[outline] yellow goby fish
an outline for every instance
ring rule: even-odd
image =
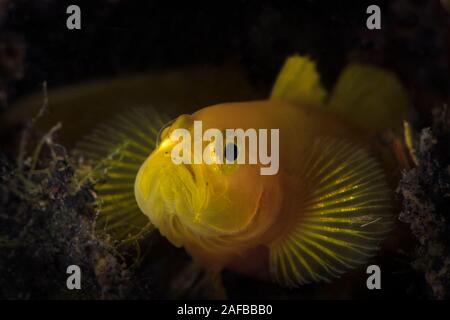
[[[380,242],[392,228],[391,193],[383,167],[371,153],[370,140],[376,132],[400,126],[408,111],[408,100],[400,83],[390,72],[366,65],[351,64],[343,71],[330,95],[322,86],[314,63],[306,57],[294,56],[287,60],[275,83],[270,100],[220,104],[204,108],[190,115],[183,115],[161,130],[164,121],[149,113],[138,112],[116,119],[115,130],[105,127],[81,143],[80,148],[95,156],[97,150],[116,150],[120,158],[111,157],[107,182],[99,187],[100,197],[104,200],[103,215],[109,219],[110,228],[125,228],[125,233],[138,232],[147,221],[175,246],[184,247],[195,260],[215,271],[228,268],[264,279],[270,279],[284,286],[293,287],[315,281],[329,281],[343,273],[364,263],[376,253]],[[275,175],[260,175],[261,164],[175,164],[170,157],[174,144],[170,137],[172,131],[181,128],[192,131],[195,120],[201,121],[204,129],[279,129],[279,172]],[[136,210],[135,200],[143,214]]]

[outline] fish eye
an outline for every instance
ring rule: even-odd
[[[233,162],[237,159],[238,155],[238,148],[236,144],[234,143],[228,143],[225,148],[224,151],[224,157],[227,161],[232,162]]]
[[[158,147],[163,139],[164,138],[164,134],[166,131],[166,129],[170,128],[170,127],[174,122],[177,119],[174,119],[170,121],[162,126],[159,131],[156,140],[156,147]]]

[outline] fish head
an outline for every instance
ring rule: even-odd
[[[219,108],[206,108],[191,115],[183,115],[161,130],[156,148],[145,161],[138,172],[135,183],[135,196],[141,210],[166,238],[176,246],[182,246],[186,243],[205,238],[210,239],[244,234],[253,228],[252,234],[260,233],[268,226],[267,222],[262,222],[257,217],[269,210],[275,210],[271,206],[278,204],[272,197],[280,198],[274,177],[261,175],[259,163],[237,162],[240,151],[245,153],[248,160],[250,148],[242,148],[236,143],[226,143],[225,136],[221,143],[216,138],[227,129],[236,127],[232,117]],[[185,149],[181,151],[182,139],[185,143],[188,136],[192,138]],[[203,134],[211,128],[214,138],[208,139]],[[179,161],[180,155],[192,160],[188,163]],[[183,138],[176,134],[182,128]],[[201,133],[197,124],[201,121],[202,128]],[[252,125],[250,121],[243,129]],[[240,129],[245,124],[240,123]]]

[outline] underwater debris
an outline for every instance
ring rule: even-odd
[[[22,156],[15,163],[0,153],[0,299],[110,299],[151,297],[150,292],[144,292],[144,283],[136,286],[130,270],[108,237],[95,233],[96,194],[91,180],[78,177],[76,162],[69,155],[64,147],[54,142],[54,135],[60,126],[56,126],[38,142],[29,156],[26,147],[34,133],[30,125],[24,133]],[[66,270],[69,265],[78,265],[82,271],[81,290],[68,290],[66,286],[67,275]],[[44,114],[45,108],[32,122]]]
[[[400,221],[409,224],[412,233],[418,242],[416,251],[413,258],[412,267],[416,270],[424,274],[424,280],[430,289],[430,296],[439,299],[445,299],[450,297],[450,217],[448,208],[450,207],[450,113],[446,105],[440,109],[434,110],[433,115],[434,119],[431,127],[422,130],[420,136],[415,143],[415,150],[418,161],[417,167],[404,172],[398,187],[397,192],[401,195],[403,208],[399,216]]]

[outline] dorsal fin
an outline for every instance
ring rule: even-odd
[[[327,94],[320,82],[320,76],[316,69],[315,63],[307,57],[303,57],[295,54],[287,59],[279,74],[273,87],[270,99],[287,101],[296,104],[322,104]]]
[[[390,210],[391,203],[390,194],[385,175],[379,164],[363,148],[343,140],[328,138],[318,138],[307,152],[307,157],[297,176],[301,181],[301,187],[295,190],[304,190],[305,194],[301,196],[298,214],[290,229],[279,239],[270,245],[270,270],[274,280],[284,286],[293,287],[306,283],[323,281],[327,282],[345,272],[366,262],[376,251],[380,242],[392,228],[393,222]]]
[[[374,66],[356,63],[349,64],[342,72],[328,98],[326,89],[321,85],[320,76],[313,61],[307,57],[295,55],[288,58],[281,70],[273,87],[270,99],[281,100],[295,104],[323,106],[327,98],[327,109],[338,114],[349,122],[373,132],[388,129],[401,129],[402,123],[407,117],[410,110],[410,101],[404,88],[393,72]]]
[[[96,185],[96,189],[101,207],[97,227],[121,240],[139,235],[152,228],[147,217],[139,209],[136,202],[134,192],[134,184],[137,172],[142,164],[155,147],[158,134],[161,127],[168,122],[168,117],[160,115],[151,109],[133,109],[125,114],[116,116],[108,122],[99,126],[81,140],[77,145],[76,150],[93,162],[94,174],[101,177],[101,182]]]
[[[407,119],[410,107],[410,103],[407,93],[394,73],[374,66],[355,63],[347,66],[342,72],[330,96],[328,103],[329,110],[337,113],[352,123],[372,131],[379,131],[387,129],[401,129],[403,120]]]

